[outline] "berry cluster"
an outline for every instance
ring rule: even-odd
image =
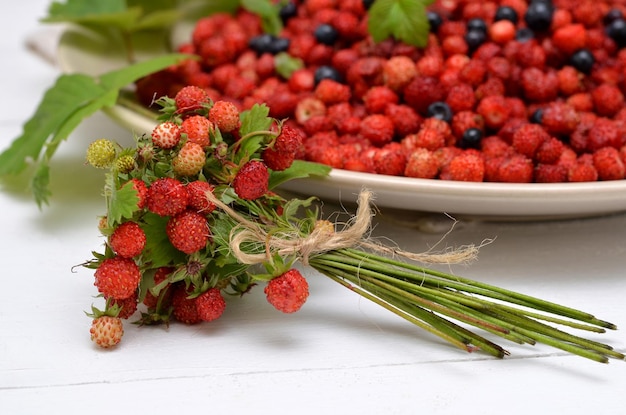
[[[87,162],[95,167],[109,169],[105,179],[106,215],[99,220],[99,229],[106,239],[103,253],[93,252],[94,258],[82,265],[94,270],[94,284],[106,303],[102,311],[92,305],[90,336],[97,346],[109,349],[119,344],[124,333],[123,320],[139,314],[138,324],[149,325],[174,321],[189,325],[214,321],[224,314],[229,297],[240,297],[262,282],[267,302],[282,313],[294,313],[303,306],[309,295],[309,284],[293,263],[297,260],[355,292],[468,352],[479,350],[500,358],[509,354],[504,348],[448,319],[447,316],[518,343],[545,343],[600,362],[625,356],[609,346],[565,333],[538,320],[598,331],[616,326],[586,313],[449,274],[393,259],[397,257],[425,262],[431,259],[438,263],[470,260],[476,252],[472,246],[453,252],[417,254],[371,241],[367,236],[373,214],[367,189],[360,193],[357,212],[342,230],[336,230],[333,223],[319,218],[317,210],[310,206],[315,198],[286,200],[271,190],[275,185],[293,178],[327,174],[330,167],[294,159],[302,147],[301,136],[293,128],[270,116],[268,107],[259,104],[241,113],[232,102],[211,100],[203,88],[187,85],[172,98],[158,99],[163,115],[152,133],[136,137],[136,147],[126,149],[107,139],[96,140],[87,150]],[[449,163],[478,164],[480,157],[468,151]],[[396,153],[380,151],[378,162],[392,164]],[[412,156],[428,167],[427,150],[423,148]],[[554,157],[552,147],[536,149],[546,158]],[[516,309],[522,303],[547,315]],[[473,169],[467,169],[467,179],[475,179]],[[525,135],[540,136],[539,131],[526,131]]]
[[[145,324],[169,323],[171,317],[186,324],[215,320],[225,311],[227,295],[241,295],[260,281],[268,281],[265,291],[269,303],[285,313],[296,312],[308,297],[308,284],[298,270],[291,267],[295,258],[268,258],[265,273],[250,271],[230,255],[229,236],[238,223],[214,204],[219,199],[245,210],[265,224],[277,227],[286,226],[294,212],[293,206],[283,215],[285,200],[269,190],[271,172],[287,174],[301,146],[301,137],[290,127],[268,116],[268,108],[259,105],[242,113],[229,101],[212,101],[202,88],[189,86],[180,90],[173,99],[164,98],[158,102],[163,106],[163,118],[150,135],[138,136],[136,148],[124,149],[106,139],[95,140],[87,149],[87,160],[93,167],[110,169],[105,188],[108,212],[99,222],[100,231],[106,236],[105,251],[84,265],[95,270],[95,286],[107,304],[103,311],[93,308],[92,340],[104,348],[117,345],[123,333],[120,319],[131,318],[142,304],[140,323]]]
[[[438,0],[428,7],[430,33],[427,45],[423,49],[392,39],[375,43],[368,31],[368,8],[373,3],[360,0],[290,0],[279,9],[284,28],[277,35],[263,33],[261,18],[243,9],[235,15],[215,14],[197,21],[190,43],[180,46],[181,51],[198,55],[200,60],[189,60],[138,82],[138,96],[147,106],[155,94],[174,96],[183,85],[201,86],[212,99],[230,102],[243,111],[258,103],[267,103],[274,118],[283,119],[304,138],[304,146],[297,157],[339,168],[372,173],[452,180],[511,182],[569,182],[624,179],[626,172],[626,110],[624,106],[626,58],[626,6],[618,0],[492,0],[488,1]]]

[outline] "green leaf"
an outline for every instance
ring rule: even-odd
[[[272,189],[287,181],[300,178],[308,178],[314,176],[323,177],[328,175],[332,169],[332,168],[326,165],[300,160],[295,160],[289,168],[283,171],[272,171],[270,175],[269,188]]]
[[[269,0],[241,0],[242,7],[251,12],[256,14],[261,17],[263,30],[267,33],[278,35],[282,28],[282,22],[279,15],[280,7],[279,9],[280,4],[274,4]]]
[[[110,173],[106,179],[106,186],[108,199],[107,218],[109,226],[112,226],[117,223],[121,223],[123,219],[127,219],[132,218],[133,214],[138,210],[139,195],[132,185],[128,185],[122,186],[120,189],[116,189],[116,185],[113,177]]]
[[[391,36],[406,43],[416,46],[421,47],[425,46],[428,40],[429,26],[426,10],[426,6],[434,1],[432,0],[376,0],[370,8],[368,12],[368,29],[375,42],[379,42],[384,40]]]
[[[49,7],[48,12],[50,18],[75,18],[101,14],[109,14],[126,11],[126,0],[110,0],[104,1],[82,0],[68,0],[64,3],[55,0]]]
[[[273,120],[269,116],[269,107],[264,104],[254,104],[253,107],[248,110],[242,112],[240,116],[241,121],[240,134],[242,137],[250,133],[260,131],[266,131],[271,125]]]
[[[92,77],[82,74],[65,74],[60,76],[52,87],[47,90],[32,117],[24,123],[22,134],[13,141],[10,146],[0,154],[0,176],[20,174],[31,162],[36,165],[36,182],[31,183],[35,197],[39,204],[47,202],[48,193],[48,172],[46,166],[58,147],[83,120],[101,109],[115,105],[120,89],[142,77],[176,63],[189,55],[171,54],[148,60],[107,73],[99,77]]]
[[[292,57],[287,52],[282,52],[275,55],[274,59],[276,71],[279,75],[285,79],[289,79],[293,72],[304,67],[304,63],[301,59]]]
[[[166,226],[168,221],[168,217],[161,217],[152,213],[146,213],[143,218],[142,228],[146,235],[146,245],[144,249],[144,257],[150,259],[150,267],[157,268],[170,265],[173,263],[185,263],[186,259],[185,254],[175,248],[168,239],[166,231]]]

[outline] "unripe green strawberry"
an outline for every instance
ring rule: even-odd
[[[103,348],[109,348],[119,344],[124,333],[122,320],[117,317],[113,317],[104,315],[94,319],[90,330],[91,340],[99,346]]]
[[[86,157],[89,164],[94,167],[103,169],[111,167],[115,161],[116,153],[116,146],[112,141],[105,139],[98,139],[91,143],[88,148]]]
[[[268,302],[273,305],[276,309],[285,313],[292,313],[298,311],[306,301],[309,294],[308,283],[298,270],[294,268],[269,281],[264,291],[266,295]]]
[[[179,143],[181,135],[181,130],[179,126],[172,122],[168,121],[159,124],[154,128],[151,135],[153,144],[157,147],[165,149],[170,149],[174,147]]]
[[[135,167],[135,162],[134,158],[130,155],[125,155],[118,157],[115,161],[115,167],[118,172],[123,173],[128,173],[132,171]]]
[[[198,175],[204,166],[206,159],[206,155],[201,145],[188,141],[182,147],[177,155],[172,161],[172,165],[174,173],[179,176],[194,176]]]

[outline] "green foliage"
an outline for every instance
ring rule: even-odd
[[[158,57],[106,73],[96,78],[82,74],[71,74],[61,75],[53,86],[46,91],[33,116],[24,124],[22,134],[13,141],[10,147],[0,153],[0,176],[20,174],[31,162],[36,167],[31,178],[34,197],[39,206],[48,202],[49,162],[58,147],[83,120],[100,110],[115,105],[120,90],[137,79],[176,63],[189,56],[177,54]]]
[[[376,0],[369,10],[368,29],[374,40],[378,42],[385,40],[391,36],[406,43],[420,47],[424,47],[428,41],[429,25],[426,10],[426,6],[432,3],[435,0]]]

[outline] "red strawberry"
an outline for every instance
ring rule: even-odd
[[[307,300],[309,293],[308,283],[297,269],[292,269],[269,281],[264,291],[266,295],[268,302],[273,305],[276,309],[285,313],[292,313],[298,311]]]
[[[185,119],[181,125],[181,132],[187,135],[188,142],[192,142],[198,144],[203,147],[206,147],[210,145],[210,133],[213,131],[214,127],[213,123],[203,116],[199,115],[195,115]]]
[[[128,186],[132,186],[136,190],[137,194],[139,201],[138,199],[137,205],[138,209],[143,209],[146,205],[147,201],[148,189],[146,185],[142,180],[136,178],[132,178],[129,182],[125,183],[122,187]]]
[[[189,196],[189,208],[205,215],[211,213],[215,209],[215,205],[208,200],[206,196],[207,192],[213,192],[213,186],[207,182],[199,180],[197,180],[187,184],[187,189]]]
[[[90,330],[91,340],[101,347],[108,348],[115,346],[120,342],[124,332],[121,318],[108,316],[104,315],[94,319]]]
[[[129,221],[121,224],[115,229],[109,240],[110,245],[114,252],[118,255],[125,258],[131,258],[140,254],[145,246],[146,242],[146,237],[144,231],[136,222]]]
[[[184,284],[178,284],[174,286],[174,290],[172,298],[172,313],[175,319],[185,324],[191,325],[196,324],[201,322],[195,303],[195,299],[188,298],[188,294]]]
[[[117,316],[122,319],[128,319],[134,314],[137,309],[137,305],[138,293],[136,292],[129,297],[125,299],[118,299],[108,298],[107,301],[109,301],[109,306],[114,306],[119,307],[119,312]]]
[[[197,313],[200,319],[204,321],[211,321],[215,320],[221,316],[225,310],[226,304],[221,292],[218,288],[211,288],[196,298],[195,303]]]
[[[125,299],[133,295],[137,290],[141,277],[141,273],[139,268],[132,259],[117,257],[112,257],[104,260],[95,272],[95,280],[94,284],[105,297],[110,297],[114,299]]]
[[[175,248],[187,254],[191,254],[204,248],[209,240],[210,235],[209,225],[204,215],[190,210],[187,210],[171,218],[168,222],[166,228],[167,235],[170,241]]]
[[[240,122],[238,108],[233,103],[226,101],[216,101],[209,111],[208,118],[212,122],[218,127],[221,132],[232,132],[239,128]]]
[[[264,195],[268,191],[269,177],[268,167],[261,160],[251,160],[244,164],[237,173],[232,182],[233,187],[237,195],[241,198],[247,200],[254,200]]]
[[[147,206],[150,211],[161,216],[172,216],[185,210],[188,203],[188,194],[184,185],[178,180],[171,178],[161,178],[152,183],[148,190]]]
[[[205,90],[196,86],[185,86],[175,95],[175,102],[177,109],[177,113],[182,114],[199,110],[210,102],[210,98]]]
[[[196,176],[203,168],[206,161],[206,155],[201,145],[187,141],[182,147],[177,155],[173,158],[172,163],[173,170],[176,175],[189,177],[190,176]]]
[[[151,134],[153,144],[157,147],[165,149],[170,149],[174,147],[179,143],[181,135],[181,128],[176,124],[172,122],[167,121],[157,125],[153,130]]]

